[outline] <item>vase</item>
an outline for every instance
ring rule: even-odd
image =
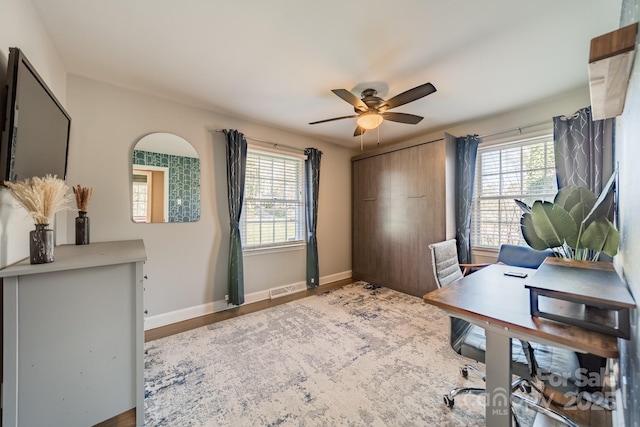
[[[78,211],[79,216],[75,220],[75,241],[76,245],[85,245],[90,243],[90,220],[88,216],[86,211]]]
[[[54,261],[54,235],[52,229],[47,228],[49,224],[35,224],[35,230],[30,231],[30,264],[37,264],[48,263]]]

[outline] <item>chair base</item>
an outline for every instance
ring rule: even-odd
[[[542,391],[528,380],[523,378],[519,378],[511,383],[512,397],[512,402],[517,401],[522,404],[525,404],[528,408],[562,423],[570,427],[578,427],[580,426],[564,415],[527,398],[514,393],[516,391],[521,390],[526,393],[530,393],[534,390],[542,396]],[[451,390],[446,394],[443,395],[443,400],[446,406],[450,408],[454,406],[456,396],[464,394],[481,395],[486,393],[486,389],[474,387],[458,387]],[[467,365],[460,370],[464,378],[468,378],[468,370],[470,369],[480,374],[484,380],[484,373],[472,365]],[[516,426],[520,425],[513,409],[513,405],[511,405],[511,412],[515,422]]]
[[[579,427],[579,425],[564,415],[558,412],[544,406],[536,402],[519,395],[512,393],[512,401],[515,400],[527,405],[527,407],[539,413],[549,417],[566,425],[570,427]]]

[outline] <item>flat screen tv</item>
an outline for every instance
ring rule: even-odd
[[[71,118],[21,50],[17,48],[10,48],[7,75],[6,107],[2,123],[2,136],[0,148],[0,179],[14,182],[37,176],[42,177],[48,174],[55,175],[61,179],[66,179],[68,146]]]

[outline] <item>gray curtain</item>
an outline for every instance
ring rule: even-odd
[[[587,187],[597,195],[601,192],[603,185],[607,182],[612,172],[613,160],[613,139],[614,119],[592,121],[591,107],[587,107],[578,111],[571,117],[558,116],[553,118],[554,134],[555,159],[558,188],[570,185]]]
[[[456,238],[459,262],[464,263],[471,263],[471,250],[470,233],[473,192],[478,144],[482,141],[477,135],[467,135],[469,136],[456,138],[455,201],[456,199]]]
[[[305,199],[306,237],[307,252],[306,259],[306,280],[308,289],[314,288],[319,285],[319,268],[316,231],[317,225],[318,200],[320,177],[320,167],[322,152],[314,148],[307,148],[304,152],[307,157],[305,161]]]
[[[244,303],[243,256],[239,225],[243,202],[247,151],[247,142],[243,134],[235,130],[228,130],[223,130],[226,137],[227,175],[227,186],[230,221],[230,238],[228,272],[228,292],[230,304],[239,305]]]

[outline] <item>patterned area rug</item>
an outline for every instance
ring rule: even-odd
[[[442,403],[442,395],[455,385],[464,384],[482,386],[481,381],[461,378],[458,367],[470,361],[457,355],[449,346],[448,316],[436,308],[425,304],[419,298],[360,282],[339,289],[147,343],[145,362],[145,426],[484,426],[484,397],[460,396],[451,410]]]

